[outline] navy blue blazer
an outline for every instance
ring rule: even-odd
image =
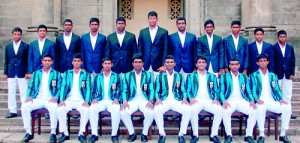
[[[104,57],[106,38],[107,37],[102,34],[98,33],[98,35],[95,46],[94,50],[93,51],[92,44],[90,38],[90,32],[81,36],[81,53],[83,57],[83,61],[82,68],[86,70],[87,72],[92,73],[93,71],[98,74],[99,73],[101,72],[102,66],[102,60]]]
[[[236,56],[239,60],[240,66],[239,72],[243,72],[243,70],[248,70],[249,56],[248,44],[248,40],[242,36],[240,34],[239,37],[238,46],[237,50],[236,50],[233,39],[232,35],[227,36],[229,37],[224,38],[223,43],[225,56],[224,54],[225,61],[224,59],[224,67],[227,68],[229,67],[230,59],[232,58],[236,58]]]
[[[176,72],[180,72],[180,71],[182,68],[185,73],[192,73],[195,68],[195,61],[197,54],[197,44],[196,37],[195,35],[188,32],[186,32],[185,42],[184,43],[183,48],[177,31],[169,36],[169,46],[170,54],[172,54],[173,55],[175,59],[176,65],[174,68]]]
[[[31,73],[37,70],[42,69],[42,66],[41,59],[44,55],[49,54],[54,58],[52,59],[56,59],[55,56],[55,43],[52,41],[46,38],[45,41],[44,46],[42,52],[42,54],[40,54],[39,46],[38,43],[38,39],[31,42],[29,47],[28,58],[28,73]],[[55,62],[52,66],[53,69],[54,67]]]
[[[289,79],[290,77],[290,75],[295,75],[295,56],[294,49],[291,45],[287,44],[286,45],[285,49],[284,58],[283,56],[280,47],[278,43],[275,43],[272,48],[274,53],[275,69],[275,74],[277,74],[278,78],[279,79],[283,79],[284,74],[286,78]]]
[[[144,64],[144,68],[146,71],[149,70],[151,64],[152,66],[153,71],[157,71],[158,68],[164,65],[164,60],[168,53],[168,31],[160,27],[159,26],[154,40],[152,44],[150,33],[149,31],[149,27],[143,28],[145,29],[140,30],[138,41],[138,51],[143,57]]]
[[[71,41],[68,51],[65,44],[64,39],[63,37],[64,33],[60,35],[56,38],[56,57],[57,57],[55,61],[56,65],[56,70],[60,72],[61,73],[63,73],[68,70],[73,69],[72,61],[73,57],[74,54],[79,53],[80,53],[80,36],[76,35],[77,34],[72,33]]]
[[[207,65],[206,70],[208,70],[210,63],[211,63],[214,74],[215,73],[219,72],[219,70],[224,68],[224,50],[222,41],[222,37],[221,37],[217,35],[213,34],[213,38],[212,49],[210,53],[207,36],[206,34],[198,38],[197,50],[199,55],[203,55],[206,56],[207,60]]]
[[[247,74],[249,75],[254,72],[256,72],[259,68],[257,64],[256,65],[257,59],[255,58],[259,55],[258,50],[256,45],[256,41],[252,42],[254,43],[249,44],[249,65]],[[267,54],[269,58],[269,62],[268,69],[270,72],[274,72],[274,55],[272,49],[272,45],[268,43],[263,41],[263,44],[261,53],[263,53]]]
[[[19,78],[24,78],[26,73],[27,73],[28,63],[28,51],[29,45],[26,43],[22,41],[21,42],[19,48],[16,55],[13,46],[13,42],[11,42],[7,45],[5,49],[4,74],[8,76],[8,78],[13,78],[16,76]]]
[[[112,60],[113,64],[112,71],[118,74],[122,73],[126,73],[132,70],[133,69],[132,62],[131,60],[134,54],[138,52],[137,47],[137,43],[136,38],[134,34],[126,31],[125,34],[124,38],[122,42],[122,46],[120,46],[119,40],[118,40],[116,32],[112,33],[113,34],[108,35],[106,43],[105,53],[105,57],[109,57]]]

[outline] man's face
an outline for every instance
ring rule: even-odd
[[[143,66],[143,61],[140,59],[135,59],[132,64],[135,70],[142,70]]]
[[[125,30],[126,24],[124,21],[117,21],[116,26],[117,27],[117,31],[123,32]]]
[[[22,36],[21,32],[13,32],[12,35],[13,40],[16,42],[20,41]]]
[[[167,70],[173,70],[176,64],[174,60],[175,59],[166,59],[165,61],[165,65]]]
[[[106,71],[110,71],[113,65],[111,61],[109,60],[105,60],[102,64],[103,70]]]
[[[285,34],[280,34],[278,37],[278,41],[281,43],[286,43],[287,37]]]
[[[183,20],[179,20],[178,19],[177,24],[178,31],[185,31],[186,29],[186,22]]]
[[[72,63],[73,67],[76,68],[80,68],[82,64],[82,60],[78,58],[73,58]]]
[[[44,57],[42,60],[42,64],[45,69],[49,69],[52,65],[53,64],[53,60],[49,57]]]
[[[158,19],[156,16],[151,16],[148,18],[148,22],[150,26],[156,26]]]
[[[230,68],[232,72],[237,72],[240,67],[240,65],[238,61],[230,61],[229,68]]]
[[[214,26],[212,24],[208,24],[205,26],[205,30],[207,34],[212,34],[214,29]]]
[[[231,26],[232,33],[235,35],[239,34],[240,30],[240,25],[236,24],[235,24]]]
[[[73,27],[72,23],[70,22],[65,22],[63,26],[65,32],[71,32]]]
[[[99,26],[100,25],[96,22],[91,22],[90,25],[90,30],[93,32],[98,32]]]
[[[255,36],[256,41],[261,42],[264,36],[264,33],[261,31],[257,31],[254,36]]]
[[[257,62],[257,66],[258,65],[260,69],[266,69],[269,63],[269,62],[266,58],[262,58],[258,60],[260,61]]]
[[[47,32],[45,28],[39,28],[38,32],[39,38],[45,38],[47,33]]]
[[[205,70],[205,69],[207,65],[206,61],[202,59],[199,59],[196,64],[196,66],[198,69],[199,70]]]

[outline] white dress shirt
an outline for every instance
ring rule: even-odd
[[[104,83],[104,90],[103,88],[104,92],[104,98],[102,99],[106,100],[110,100],[109,95],[108,97],[108,93],[110,89],[109,84],[110,83],[111,71],[107,77],[104,73],[103,71],[102,75],[103,73]]]
[[[282,47],[280,43],[278,42],[279,45],[282,53],[283,57],[285,56],[286,42],[285,45]]]
[[[63,36],[65,45],[68,51],[69,49],[69,48],[71,41],[72,35],[72,31],[68,37],[64,32]]]
[[[150,38],[151,36],[151,42],[153,43],[158,29],[158,26],[157,26],[153,29],[152,30],[149,26]]]
[[[50,72],[51,68],[48,72],[44,72],[46,71],[42,70],[42,77],[39,90],[38,94],[36,98],[38,99],[49,100],[52,98],[49,88],[49,80]]]
[[[269,72],[267,71],[264,75],[260,69],[259,71],[261,78],[262,89],[261,94],[259,99],[260,99],[264,101],[274,101],[274,98],[272,97],[272,93],[270,85],[269,76]]]
[[[95,49],[95,45],[97,40],[98,34],[98,32],[94,37],[90,31],[90,38],[93,50]]]
[[[261,43],[260,43],[256,41],[256,45],[258,52],[258,54],[261,54],[263,45],[263,44],[262,40]]]
[[[239,35],[238,36],[236,39],[235,37],[232,33],[232,36],[234,43],[236,51],[237,51],[238,47]]]
[[[172,90],[173,88],[174,76],[174,72],[175,72],[174,70],[172,74],[170,74],[167,70],[166,72],[167,76],[168,88],[168,95],[166,99],[166,100],[170,100],[174,99],[174,94]]]
[[[212,33],[211,37],[206,33],[207,38],[208,42],[209,49],[210,53],[212,52],[213,40],[213,35]]]
[[[123,40],[125,36],[125,32],[127,31],[123,31],[124,32],[120,34],[117,32],[116,31],[117,37],[121,48]]]
[[[13,48],[14,50],[16,56],[18,51],[18,50],[20,46],[21,40],[19,40],[16,44],[14,40],[13,43]]]
[[[184,47],[185,39],[186,35],[186,31],[183,33],[182,34],[179,30],[178,33],[181,43],[181,46]]]
[[[142,89],[144,85],[141,85],[141,78],[142,70],[138,75],[135,71],[136,83],[136,94],[134,98],[132,99],[135,100],[139,100],[137,101],[142,100],[147,100],[147,99],[143,94]],[[148,88],[147,90],[149,90]]]
[[[74,69],[73,72],[73,81],[70,93],[69,92],[69,96],[67,100],[74,101],[82,101],[84,100],[80,93],[79,84],[79,79],[81,71],[81,70],[77,73],[75,73]]]
[[[203,100],[211,100],[209,95],[207,86],[207,82],[206,78],[207,74],[206,71],[204,75],[202,75],[198,70],[198,89],[197,94],[195,98],[200,101]]]
[[[38,39],[38,43],[40,54],[42,55],[43,50],[45,41],[46,38],[45,38],[42,40]]]
[[[231,71],[232,81],[232,86],[233,86],[232,90],[233,90],[231,95],[228,99],[228,101],[235,101],[244,100],[244,97],[243,99],[240,89],[241,91],[239,81],[239,74],[241,73],[239,73],[235,76]]]

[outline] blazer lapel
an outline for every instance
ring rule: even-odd
[[[104,73],[101,73],[98,77],[98,84],[99,82],[98,86],[98,90],[100,95],[104,96],[104,88],[103,90],[104,84],[103,85],[104,81],[104,77],[103,79]]]
[[[129,36],[127,32],[125,32],[125,34],[124,38],[122,42],[122,46],[119,47],[123,48],[124,44],[126,44],[127,39],[128,41]]]
[[[49,72],[50,72],[50,73],[48,81],[48,87],[52,87],[51,84],[52,84],[52,80],[54,75],[54,72],[51,68]],[[50,91],[51,91],[51,90],[50,89]]]
[[[235,51],[237,51],[233,40],[234,37],[232,35],[230,39],[229,37],[229,42],[231,46],[234,50]]]
[[[48,46],[49,42],[48,39],[45,39],[44,45],[42,51],[42,55],[43,55]]]
[[[37,88],[37,93],[39,91],[41,83],[40,85],[40,82],[42,78],[42,73],[43,73],[42,69],[38,71],[37,75],[37,79],[35,80],[39,83],[37,83],[38,87]]]
[[[100,41],[100,33],[96,33],[98,34],[97,37],[94,50],[95,50]]]
[[[15,56],[16,55],[16,56],[19,55],[24,48],[23,42],[21,41],[20,45],[17,52],[16,51],[17,54],[15,54],[14,49],[15,48],[12,48]],[[13,45],[11,46],[13,47]]]
[[[112,84],[114,80],[115,77],[116,76],[111,73],[111,75],[109,85],[107,91],[108,89],[108,95],[112,100],[111,90]]]
[[[211,53],[215,50],[216,46],[216,41],[218,40],[215,40],[216,38],[215,34],[213,34],[213,40]]]
[[[73,33],[72,34],[71,41],[69,47],[70,48],[68,49],[69,51],[71,47],[74,47],[75,41],[75,37]],[[65,44],[64,44],[66,49],[67,49]]]
[[[207,35],[204,35],[203,39],[204,37],[204,41],[203,41],[205,44],[209,53],[213,52],[211,51],[213,50],[210,51],[208,42]]]
[[[157,32],[154,39],[153,44],[155,44],[159,39],[161,35],[162,30],[160,29],[162,28],[158,27]],[[150,34],[150,33],[149,32],[149,34]]]
[[[237,50],[238,52],[241,47],[242,45],[242,43],[243,42],[240,35],[239,37]]]
[[[70,70],[67,78],[70,86],[69,85],[70,90],[71,90],[73,82],[73,70]]]
[[[194,86],[195,84],[194,94],[196,95],[198,91],[199,81],[198,72],[196,72],[198,71],[194,72]]]
[[[175,37],[176,41],[180,44],[178,45],[181,45],[182,48],[184,48],[184,45],[183,47],[178,33],[174,34],[177,35]]]
[[[130,84],[133,84],[133,86],[130,86],[134,89],[131,91],[136,91],[137,87],[136,82],[135,71],[134,70],[129,74],[131,74],[130,78],[131,77],[130,81],[131,80]]]
[[[120,44],[120,40],[119,42],[116,32],[114,32],[112,37],[114,41],[116,41],[117,44],[118,42],[118,48],[121,48]],[[124,42],[125,37],[125,35],[123,40]],[[125,34],[126,36],[126,33]]]
[[[229,90],[228,94],[229,92],[228,98],[230,96],[233,90],[232,80],[233,80],[231,73],[228,74],[229,78],[229,81],[227,77],[227,80],[228,84],[227,89],[228,92]]]

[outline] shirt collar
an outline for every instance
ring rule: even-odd
[[[14,40],[13,43],[13,44],[18,46],[19,44],[20,46],[21,40],[19,40],[16,44]]]
[[[77,74],[80,74],[81,72],[81,68],[78,73]],[[73,74],[76,74],[74,69],[73,70]]]
[[[103,75],[104,77],[110,77],[111,75],[111,70],[109,74],[108,75],[108,76],[105,75],[103,71]]]
[[[238,74],[236,76],[230,71],[231,76],[234,77],[238,77],[240,73],[238,71]]]
[[[201,75],[202,76],[202,75],[199,71],[198,69],[197,71],[198,75]],[[205,75],[206,75],[207,71],[205,69],[205,74],[203,76]]]
[[[184,35],[185,37],[186,33],[186,29],[184,32],[184,33],[179,32],[181,31],[177,31],[179,35]]]
[[[260,44],[257,40],[256,42],[256,45],[262,45],[263,43],[263,42],[262,40]]]
[[[125,35],[126,31],[125,29],[123,32],[124,33],[119,34],[117,30],[116,33],[118,35]]]
[[[211,37],[206,33],[207,38],[213,38],[213,34],[212,32]]]
[[[286,47],[286,43],[285,42],[284,47],[281,47],[281,45],[278,41],[278,43],[280,47],[281,48],[285,48]]]
[[[94,36],[93,36],[91,32],[90,33],[90,37],[95,37],[97,37],[99,33],[98,33]]]
[[[64,31],[64,37],[72,37],[72,31],[69,36],[66,35]]]
[[[262,75],[264,75],[264,76],[269,74],[268,69],[265,74],[264,74],[263,73],[259,68],[259,73]]]
[[[238,39],[239,39],[239,33],[238,36],[237,38],[234,38],[236,37],[232,34],[231,34],[233,39]]]
[[[140,76],[142,72],[142,69],[141,71],[138,75],[134,69],[134,71],[136,76]]]
[[[45,37],[42,41],[39,37],[38,40],[39,42],[43,42],[44,43],[46,39]]]
[[[154,29],[151,30],[150,26],[149,25],[149,29],[150,31],[157,30],[158,30],[158,26],[156,25]]]
[[[52,68],[51,67],[47,73],[44,69],[45,68],[42,68],[42,72],[45,73],[49,74],[51,72]]]
[[[173,70],[172,74],[170,74],[166,69],[166,74],[169,76],[173,76],[175,71]]]

